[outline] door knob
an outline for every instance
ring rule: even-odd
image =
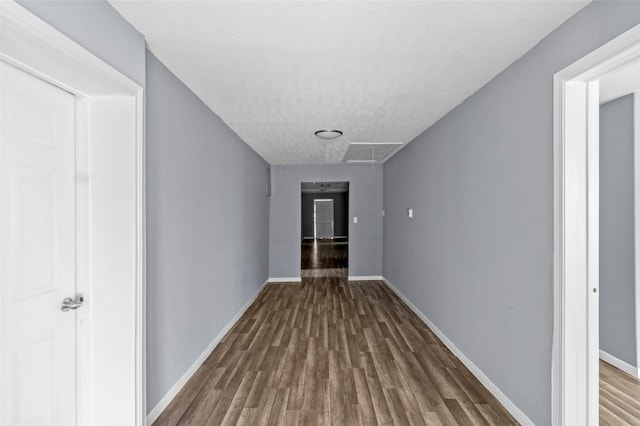
[[[66,312],[70,310],[75,310],[79,308],[83,305],[84,299],[83,295],[81,294],[74,298],[68,297],[63,300],[62,302],[61,311]]]

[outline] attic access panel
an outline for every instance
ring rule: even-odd
[[[351,143],[348,148],[342,160],[345,163],[382,163],[392,156],[403,144],[399,142],[395,143]]]

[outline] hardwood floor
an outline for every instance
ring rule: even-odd
[[[508,425],[517,423],[501,405],[449,351],[416,315],[381,281],[347,282],[346,276],[303,277],[302,283],[269,284],[154,424],[165,425],[271,424],[276,425],[391,425]],[[317,259],[325,259],[320,264],[339,271],[340,265],[326,260],[334,257],[318,253]],[[308,266],[319,265],[309,260]],[[342,250],[334,245],[330,250]]]
[[[640,380],[634,378],[605,362],[600,360],[600,411],[599,416],[601,425],[640,425]]]
[[[348,240],[345,238],[338,238],[331,240],[303,240],[301,244],[301,267],[302,271],[316,269],[346,269],[348,266]]]

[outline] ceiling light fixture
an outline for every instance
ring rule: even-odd
[[[335,139],[343,135],[343,132],[339,130],[331,129],[321,129],[323,130],[319,130],[314,133],[317,137],[328,140]]]

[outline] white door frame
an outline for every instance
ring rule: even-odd
[[[552,371],[552,424],[557,425],[598,425],[599,397],[598,369],[599,349],[598,335],[599,271],[599,79],[609,72],[640,60],[640,24],[554,75],[554,313]]]
[[[145,191],[143,88],[13,1],[0,1],[0,60],[41,78],[75,95],[77,131],[76,144],[78,261],[77,290],[87,296],[86,305],[78,310],[78,371],[81,378],[78,382],[78,424],[129,424],[144,425],[146,420],[145,381]]]

